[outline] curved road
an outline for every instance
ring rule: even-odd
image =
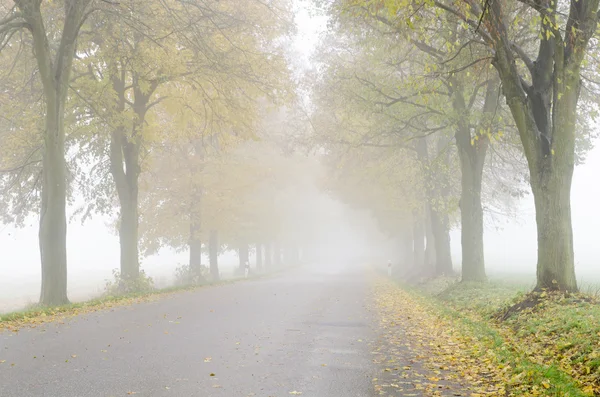
[[[374,395],[371,380],[377,373],[368,343],[376,337],[375,322],[368,308],[367,284],[363,269],[353,268],[304,266],[271,277],[176,294],[154,301],[76,317],[63,324],[51,324],[14,333],[0,332],[0,387],[1,397],[49,397],[170,396],[234,397],[240,396],[281,397],[292,395],[334,397],[366,397]]]

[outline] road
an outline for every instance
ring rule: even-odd
[[[364,270],[357,268],[327,268],[306,265],[274,276],[176,294],[154,301],[76,317],[62,324],[54,323],[13,333],[0,334],[0,397],[21,397],[50,396],[54,397],[171,396],[235,397],[239,396],[280,397],[295,395],[309,396],[366,397],[374,395],[371,380],[377,373],[369,345],[376,335],[374,314],[369,310],[369,292]]]

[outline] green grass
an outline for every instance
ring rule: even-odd
[[[497,313],[526,298],[527,288],[522,284],[513,284],[509,282],[471,283],[449,283],[435,280],[417,289],[412,288],[411,292],[419,295],[439,315],[451,319],[461,333],[472,336],[487,346],[489,354],[493,355],[498,366],[510,369],[506,379],[508,390],[515,396],[537,395],[544,396],[565,396],[578,397],[600,395],[600,306],[595,299],[582,295],[569,298],[549,296],[535,308],[510,317],[502,322],[495,320]]]

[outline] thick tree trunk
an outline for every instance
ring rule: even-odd
[[[431,210],[430,212],[431,216],[432,232],[434,236],[436,255],[435,273],[437,276],[450,275],[453,273],[453,269],[450,244],[449,223],[448,215],[446,214],[441,215],[435,211]]]
[[[557,169],[549,173],[543,182],[532,182],[536,212],[538,244],[537,282],[536,290],[548,289],[576,292],[577,286],[574,266],[573,235],[571,223],[570,196],[572,167],[567,166],[562,169]]]
[[[485,269],[483,234],[484,230],[483,223],[483,209],[481,199],[481,194],[484,162],[489,142],[487,136],[472,137],[468,111],[460,84],[456,83],[452,98],[453,106],[458,116],[455,137],[460,161],[461,175],[461,196],[460,200],[461,218],[462,273],[462,281],[468,281],[483,282],[487,280]],[[484,115],[495,111],[497,100],[497,84],[493,79],[488,84],[483,109]]]
[[[217,281],[220,279],[218,265],[218,255],[219,251],[218,234],[218,230],[211,230],[209,236],[209,254],[210,270],[212,281]]]
[[[461,217],[462,270],[462,281],[486,281],[483,242],[483,210],[481,202],[481,173],[473,173],[469,165],[465,167],[461,167],[463,171],[461,197],[460,203]]]
[[[425,232],[422,215],[415,212],[413,218],[413,256],[414,254],[413,263],[413,267],[418,270],[419,273],[423,272],[424,268],[425,248]]]
[[[120,252],[121,274],[124,280],[137,280],[140,274],[139,270],[138,251],[138,209],[137,194],[128,200],[124,199],[120,201],[120,205],[121,209],[120,218],[119,236],[120,240]]]
[[[537,290],[546,289],[569,292],[577,291],[574,267],[573,238],[570,205],[570,191],[574,166],[577,107],[581,85],[580,68],[586,55],[589,41],[597,29],[598,0],[571,2],[566,28],[540,42],[537,59],[527,64],[531,77],[531,85],[524,84],[515,61],[513,43],[508,39],[502,2],[491,2],[486,16],[495,51],[494,63],[502,82],[503,91],[518,129],[528,163],[531,183],[536,209],[537,233],[538,237]],[[554,14],[558,3],[550,2],[550,15]],[[542,31],[548,28],[542,25]]]
[[[111,145],[111,172],[116,184],[120,207],[119,226],[120,250],[120,261],[121,277],[125,280],[135,280],[139,278],[138,232],[139,221],[138,216],[138,183],[139,167],[138,162],[139,148],[137,144],[129,142],[122,131],[116,131],[112,134]]]
[[[258,272],[263,270],[263,245],[259,243],[260,244],[256,244],[256,264]]]
[[[66,206],[67,189],[65,153],[64,113],[73,60],[76,50],[76,42],[89,0],[65,0],[65,17],[63,28],[54,58],[51,51],[42,13],[40,1],[20,1],[15,3],[26,23],[26,27],[31,33],[33,41],[33,50],[43,88],[46,108],[42,170],[42,192],[40,214],[39,242],[42,273],[40,303],[44,305],[59,305],[68,303],[67,293]],[[53,43],[57,43],[57,36],[53,35]]]
[[[47,106],[45,144],[45,149],[43,157],[43,178],[39,236],[42,276],[40,303],[44,305],[56,306],[68,303],[67,292],[67,269],[66,236],[67,231],[66,216],[66,169],[64,157],[64,142],[63,111],[64,103],[59,105],[56,98],[47,98]]]
[[[570,292],[578,292],[574,264],[574,256],[570,198],[573,172],[574,168],[575,137],[577,102],[579,93],[579,81],[576,73],[564,71],[563,82],[571,88],[563,87],[561,99],[555,105],[553,125],[554,149],[548,149],[550,153],[544,157],[539,157],[536,165],[530,168],[531,175],[530,179],[535,201],[538,244],[537,280],[536,290],[556,290]]]
[[[132,107],[135,117],[131,133],[127,134],[123,126],[116,128],[111,135],[110,150],[110,164],[111,174],[115,183],[120,205],[120,225],[119,230],[121,253],[120,257],[121,277],[125,280],[135,280],[140,276],[138,238],[139,219],[138,214],[140,162],[140,146],[143,139],[143,127],[150,100],[157,86],[158,82],[152,82],[149,89],[142,89],[142,81],[136,73],[132,71],[133,101]],[[124,65],[120,65],[120,71],[111,77],[113,87],[117,95],[116,111],[123,113],[126,107],[126,90],[127,72]]]

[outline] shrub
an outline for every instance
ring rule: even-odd
[[[106,280],[105,287],[105,294],[110,296],[123,295],[133,293],[145,293],[155,291],[153,279],[145,274],[144,270],[140,270],[139,278],[135,279],[129,279],[123,277],[118,269],[113,269],[112,273],[114,277],[110,280]]]
[[[175,286],[184,286],[199,285],[205,282],[209,273],[208,267],[204,266],[200,266],[200,275],[196,272],[188,265],[181,265],[176,268],[175,273]]]

